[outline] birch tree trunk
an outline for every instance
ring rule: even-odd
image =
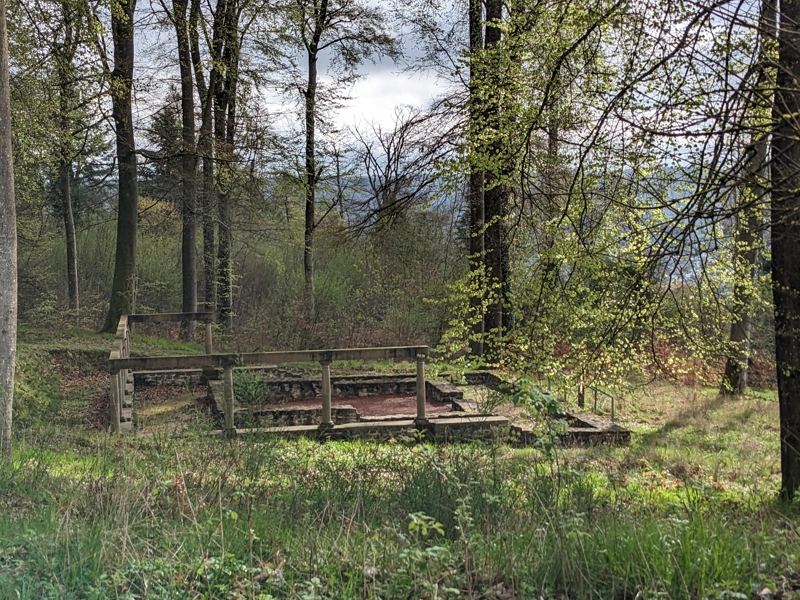
[[[17,245],[12,146],[12,138],[9,81],[9,63],[6,20],[5,0],[0,0],[0,455],[10,458],[12,449],[12,415],[16,345],[17,317]]]

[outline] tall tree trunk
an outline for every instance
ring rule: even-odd
[[[800,484],[800,270],[797,266],[800,262],[800,191],[800,142],[796,133],[800,130],[800,39],[800,1],[787,0],[780,3],[780,28],[778,36],[778,63],[773,112],[774,127],[773,131],[771,173],[772,181],[771,226],[771,241],[777,377],[780,414],[780,434],[782,479],[781,498],[791,502]]]
[[[111,75],[112,113],[116,131],[116,144],[119,179],[117,233],[114,276],[109,310],[103,330],[107,332],[115,331],[120,315],[132,313],[135,307],[138,209],[137,164],[132,115],[132,92],[134,57],[134,29],[133,22],[136,0],[112,0],[112,32],[114,51],[114,68]]]
[[[189,30],[191,59],[195,74],[195,82],[201,103],[201,126],[198,134],[197,153],[202,159],[202,195],[203,258],[204,293],[203,298],[204,308],[208,311],[216,311],[216,244],[214,212],[216,208],[216,190],[214,180],[213,149],[213,98],[216,90],[217,70],[212,68],[209,74],[208,85],[206,85],[203,69],[203,60],[199,45],[200,27],[199,23],[201,15],[200,0],[191,0]]]
[[[315,215],[316,169],[315,152],[315,108],[317,80],[317,61],[316,50],[308,52],[308,75],[307,88],[305,94],[305,205],[304,232],[304,250],[303,259],[305,282],[305,297],[306,305],[309,315],[313,316],[315,310],[314,287],[314,249]]]
[[[486,126],[495,130],[491,133],[493,138],[489,151],[493,168],[486,171],[484,203],[486,225],[484,239],[486,273],[491,299],[485,319],[485,330],[492,333],[491,345],[496,349],[502,336],[503,320],[503,232],[506,197],[505,185],[502,179],[502,171],[498,164],[502,151],[502,142],[499,138],[500,117],[499,94],[494,92],[486,112]],[[499,23],[502,19],[502,0],[488,0],[486,4],[486,25],[485,45],[488,61],[498,61],[497,50],[501,40],[502,31]],[[496,72],[492,78],[496,81],[501,75]],[[492,63],[495,71],[497,66]]]
[[[736,248],[734,262],[734,285],[733,296],[734,318],[731,324],[729,343],[729,352],[721,386],[721,393],[726,394],[740,395],[746,392],[751,333],[752,307],[754,296],[754,288],[757,278],[757,265],[761,243],[762,211],[760,204],[767,191],[754,179],[760,177],[759,172],[753,172],[748,186],[751,199],[755,204],[742,209],[737,218]],[[767,155],[767,144],[765,135],[756,144],[754,161],[762,172]]]
[[[472,165],[468,185],[468,196],[470,215],[470,268],[478,287],[475,295],[470,298],[471,312],[474,320],[470,345],[470,353],[475,356],[482,356],[484,349],[483,285],[484,265],[485,256],[484,249],[484,186],[485,172]],[[469,103],[470,113],[470,132],[477,136],[482,110],[480,96],[479,55],[483,48],[483,20],[481,0],[469,0],[470,95]]]
[[[65,156],[70,150],[62,148],[62,155],[59,161],[58,187],[61,197],[61,207],[65,229],[68,293],[69,309],[74,310],[80,309],[79,298],[79,292],[76,233],[75,227],[71,192],[72,164]]]
[[[12,450],[12,416],[16,347],[17,321],[17,242],[14,186],[9,78],[9,61],[7,35],[5,0],[0,0],[0,456],[10,459]]]
[[[188,0],[173,0],[173,15],[176,32],[181,83],[182,139],[182,211],[182,312],[197,312],[197,265],[196,238],[197,234],[196,215],[197,185],[197,156],[195,144],[194,84],[187,21]],[[186,338],[190,340],[194,337],[196,323],[186,322],[184,332]]]
[[[733,296],[734,318],[731,324],[728,355],[720,393],[739,395],[746,393],[751,341],[752,306],[754,298],[754,286],[757,280],[757,264],[762,241],[761,237],[763,204],[768,192],[763,183],[769,152],[769,134],[761,132],[753,134],[754,140],[748,150],[751,155],[747,161],[744,197],[746,198],[742,210],[737,217],[736,247],[734,259],[734,285]],[[754,109],[770,110],[773,100],[768,73],[772,61],[769,50],[775,39],[776,17],[776,7],[773,0],[762,0],[759,37],[759,59],[758,74],[754,92]]]
[[[235,132],[235,98],[238,75],[238,24],[240,12],[236,0],[228,0],[226,5],[227,11],[222,32],[223,49],[221,63],[221,74],[218,79],[218,89],[215,98],[215,134],[218,163],[219,240],[218,253],[218,273],[217,277],[219,322],[228,328],[232,328],[233,306],[232,222],[231,192],[232,164],[234,154]]]
[[[305,207],[304,234],[304,259],[305,293],[306,306],[309,316],[313,317],[315,310],[314,287],[314,236],[316,227],[315,214],[317,171],[315,151],[317,70],[318,51],[319,43],[327,21],[328,0],[321,0],[316,12],[313,16],[313,29],[310,40],[306,43],[308,70],[307,88],[304,92],[305,100]]]
[[[58,114],[60,145],[59,152],[58,185],[62,213],[65,229],[66,255],[67,262],[66,267],[68,286],[68,300],[70,309],[76,310],[80,309],[77,255],[77,246],[71,190],[72,184],[72,122],[71,113],[75,104],[74,66],[73,61],[77,48],[78,40],[72,8],[66,0],[62,0],[61,7],[64,30],[63,43],[56,45],[57,56],[55,57],[59,96],[59,116]]]

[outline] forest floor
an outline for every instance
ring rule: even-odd
[[[762,390],[738,399],[722,399],[710,388],[651,383],[619,397],[618,419],[634,432],[630,446],[514,449],[504,444],[461,444],[434,446],[402,438],[391,443],[287,441],[271,437],[248,441],[211,438],[200,390],[180,389],[142,401],[143,434],[111,438],[101,431],[107,375],[101,372],[110,339],[73,332],[55,339],[25,332],[20,348],[13,462],[0,464],[0,599],[10,598],[314,598],[630,599],[639,598],[800,598],[800,511],[776,502],[779,480],[778,413],[776,393]],[[193,349],[156,341],[136,340],[147,352],[189,351]],[[173,415],[180,415],[182,436],[174,436]]]

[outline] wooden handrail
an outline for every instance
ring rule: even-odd
[[[233,391],[233,368],[279,363],[317,362],[322,365],[323,391],[323,417],[322,430],[332,427],[331,410],[330,362],[341,360],[415,360],[417,364],[417,422],[426,422],[424,361],[429,351],[429,346],[410,346],[264,352],[252,353],[212,354],[212,330],[214,319],[214,312],[197,312],[193,313],[161,313],[121,315],[114,340],[114,347],[109,356],[109,368],[111,379],[110,419],[112,433],[119,433],[125,384],[130,371],[168,371],[184,369],[222,369],[224,382],[224,412],[226,429],[234,432]],[[183,322],[202,321],[206,324],[205,343],[206,354],[131,358],[129,351],[131,325],[136,322]]]
[[[233,368],[241,366],[254,366],[279,363],[316,362],[343,360],[416,360],[428,354],[429,346],[405,346],[404,347],[358,348],[321,350],[280,351],[272,352],[230,354],[190,355],[109,359],[111,373],[126,369],[137,371],[144,370],[149,371],[212,368]]]
[[[126,316],[130,323],[135,323],[178,322],[199,321],[206,323],[214,322],[214,312],[195,312],[193,313],[154,313],[132,314]]]

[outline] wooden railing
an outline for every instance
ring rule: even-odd
[[[127,386],[126,382],[131,379],[130,390],[132,394],[132,372],[144,370],[153,371],[169,371],[186,369],[221,370],[224,384],[223,410],[226,430],[234,431],[234,409],[233,372],[235,368],[285,363],[319,362],[322,373],[322,417],[321,430],[334,427],[331,417],[331,389],[330,366],[333,361],[346,360],[416,360],[416,419],[423,423],[426,418],[425,373],[425,359],[429,350],[428,346],[415,346],[288,351],[249,353],[212,354],[209,321],[206,330],[206,354],[152,357],[129,357],[129,323],[133,320],[139,322],[156,322],[160,320],[181,321],[211,313],[172,313],[164,315],[131,315],[121,317],[115,339],[116,346],[109,358],[109,370],[111,374],[112,404],[111,412],[112,432],[119,432],[120,418],[126,416],[122,413]]]
[[[213,351],[213,332],[214,312],[196,312],[194,313],[163,313],[122,315],[119,320],[114,340],[114,346],[109,356],[109,366],[113,365],[113,361],[130,359],[130,331],[133,323],[175,322],[183,322],[200,321],[205,323],[205,353],[210,355]],[[132,372],[136,369],[129,368],[115,369],[111,367],[110,371],[111,375],[111,391],[109,408],[110,414],[110,429],[112,433],[117,433],[122,429],[126,430],[132,428],[133,377]]]

